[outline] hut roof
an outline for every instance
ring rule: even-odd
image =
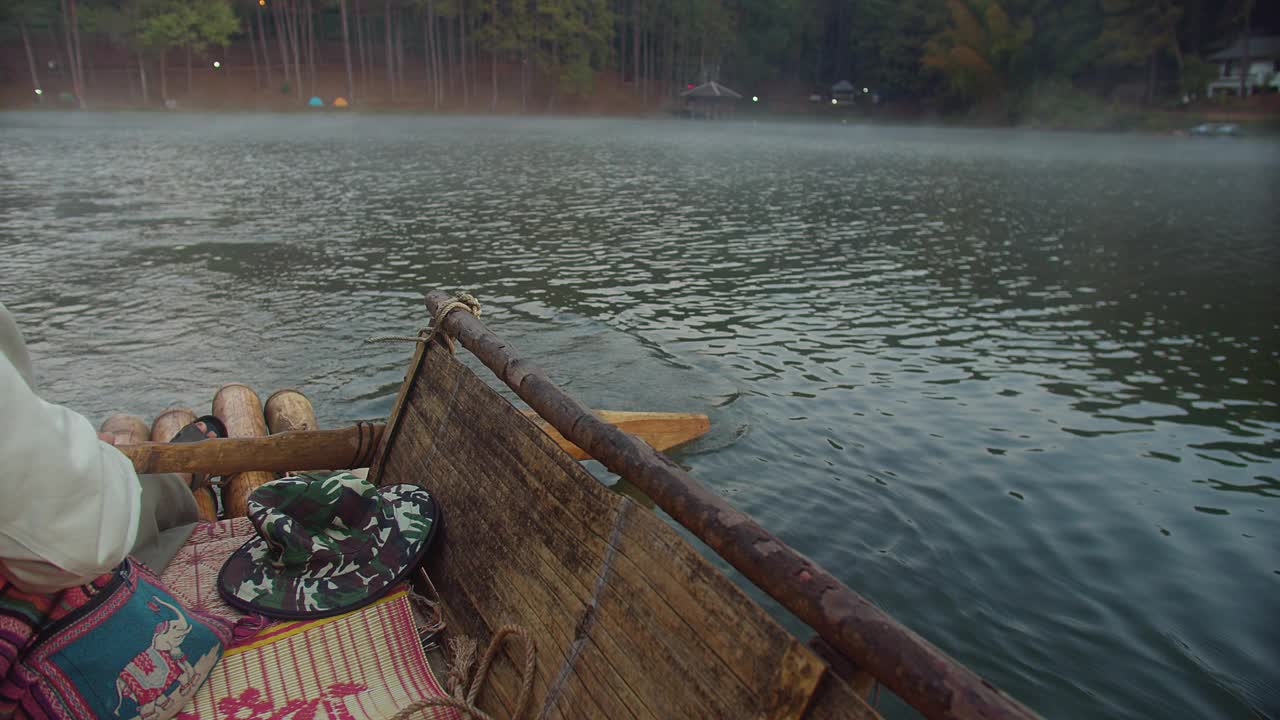
[[[680,94],[684,97],[702,98],[707,97],[720,97],[732,99],[741,99],[742,97],[739,93],[719,84],[713,80],[696,87],[685,91]]]
[[[855,91],[854,85],[849,80],[841,80],[832,86],[831,91],[837,93],[851,93]]]
[[[1249,55],[1252,60],[1263,61],[1280,57],[1280,36],[1255,36],[1250,37],[1249,46]],[[1238,38],[1234,44],[1222,50],[1209,55],[1208,60],[1213,61],[1221,61],[1243,59],[1244,55],[1244,38]]]

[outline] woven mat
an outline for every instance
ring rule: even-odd
[[[244,617],[244,613],[226,604],[218,594],[216,582],[219,570],[229,556],[255,534],[253,525],[247,517],[238,517],[211,523],[198,523],[191,536],[161,573],[161,579],[173,595],[183,602],[186,607],[234,621]]]
[[[342,615],[308,622],[280,622],[261,632],[251,642],[229,650],[189,705],[177,716],[177,720],[270,720],[278,718],[317,720],[383,720],[418,699],[445,694],[432,674],[418,639],[406,590],[400,590],[368,607]],[[430,708],[417,717],[439,720],[457,720],[461,716],[453,708]]]

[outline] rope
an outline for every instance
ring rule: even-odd
[[[485,682],[490,668],[506,639],[513,636],[520,639],[525,645],[525,662],[522,672],[522,683],[510,720],[518,720],[525,714],[532,691],[535,665],[535,648],[526,630],[513,624],[501,627],[494,636],[464,696],[463,691],[475,646],[473,641],[468,644],[465,640],[453,644],[455,654],[454,666],[450,671],[450,689],[453,695],[427,698],[415,702],[397,712],[388,720],[406,720],[431,707],[452,707],[462,712],[464,718],[474,718],[478,720],[494,720],[491,716],[476,707],[476,701]]]
[[[465,310],[477,318],[481,316],[482,310],[479,302],[472,294],[463,292],[450,299],[440,306],[432,321],[429,333],[425,330],[419,332],[418,336],[387,335],[370,337],[366,339],[365,343],[394,342],[403,342],[428,343],[438,334],[442,334],[446,341],[452,354],[454,345],[447,332],[443,331],[443,322],[446,316],[451,312],[458,309]]]

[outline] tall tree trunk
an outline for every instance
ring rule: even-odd
[[[346,0],[339,0],[343,39],[345,66],[346,71],[347,99],[348,103],[354,103],[355,99],[354,92],[353,67],[352,66],[348,19],[346,5]]]
[[[497,0],[490,0],[491,23],[494,29],[492,41],[493,45],[491,49],[491,81],[492,93],[490,107],[490,112],[496,112],[499,94],[498,87],[498,73],[497,69],[498,59],[497,47],[498,43],[497,37],[498,31],[498,9]]]
[[[1252,59],[1250,53],[1251,18],[1255,0],[1245,0],[1243,11],[1244,28],[1241,66],[1240,95],[1242,99],[1248,97],[1251,91],[1249,76],[1249,72]]]
[[[643,78],[640,82],[640,106],[649,106],[649,83],[647,82],[649,78],[649,59],[653,54],[653,41],[649,39],[649,33],[645,32],[640,37],[640,77]]]
[[[47,28],[49,39],[48,46],[53,55],[55,65],[51,70],[55,71],[59,80],[65,80],[67,75],[67,67],[62,61],[59,51],[59,42],[54,23],[50,22]]]
[[[384,7],[384,30],[385,62],[387,74],[388,91],[392,102],[396,101],[394,71],[394,62],[393,43],[391,23],[391,0],[386,0]]]
[[[186,94],[189,98],[192,92],[193,79],[192,64],[192,48],[189,42],[185,45],[186,65]]]
[[[404,23],[403,11],[399,6],[396,10],[395,24],[396,30],[396,91],[397,97],[404,97],[404,45],[403,38],[405,21]]]
[[[456,58],[456,38],[453,32],[451,32],[450,25],[447,17],[443,24],[443,32],[446,45],[445,49],[447,62],[447,81],[451,95],[456,87],[453,69],[457,66]]]
[[[291,81],[291,77],[288,47],[288,33],[283,2],[274,2],[272,6],[274,23],[282,60],[282,67],[284,75],[284,82],[287,86]]]
[[[74,44],[73,65],[75,77],[77,78],[77,96],[81,110],[85,109],[87,105],[84,95],[87,90],[84,77],[84,68],[82,56],[82,49],[78,27],[77,8],[77,0],[69,0],[70,13],[71,33]]]
[[[169,99],[167,87],[167,62],[166,64],[167,49],[160,50],[159,63],[160,85],[162,101],[167,105]]]
[[[140,82],[142,97],[143,106],[149,105],[149,93],[144,59],[141,50],[137,50],[137,58],[140,78]]]
[[[33,85],[33,92],[36,93],[38,103],[43,101],[42,90],[39,80],[37,67],[27,28],[25,22],[19,18],[19,25]]]
[[[265,73],[266,87],[269,89],[274,85],[272,75],[272,66],[268,49],[262,16],[261,6],[255,11],[258,28],[258,35],[261,48],[261,52]]]
[[[79,79],[75,63],[75,56],[74,43],[72,37],[72,15],[69,7],[68,0],[62,0],[63,22],[68,59],[67,63],[71,76],[73,92],[80,106],[84,107]]]
[[[632,0],[632,38],[631,42],[632,52],[632,64],[633,88],[638,95],[642,90],[641,85],[642,85],[640,61],[640,29],[639,14],[640,0]]]
[[[538,21],[538,0],[531,0],[532,9],[531,16],[532,20],[530,33],[526,45],[526,51],[528,66],[526,72],[528,79],[528,91],[530,95],[535,94],[538,76],[537,67],[537,51],[539,34]],[[529,111],[526,100],[525,112]]]
[[[426,96],[433,97],[435,93],[435,76],[431,72],[431,23],[425,11],[422,15],[422,87],[426,92]]]
[[[470,91],[467,64],[467,37],[464,31],[466,26],[465,0],[459,3],[459,20],[458,24],[459,42],[463,99],[463,108],[467,109],[469,105]]]
[[[362,84],[363,92],[367,93],[369,80],[364,27],[364,20],[361,8],[361,0],[354,0],[354,9],[357,43],[357,53],[360,59]]]
[[[554,112],[554,104],[556,99],[560,77],[559,70],[558,40],[553,38],[551,46],[551,80],[546,111],[548,114]]]
[[[1157,82],[1157,56],[1154,52],[1149,55],[1148,62],[1148,75],[1146,93],[1146,103],[1149,105],[1154,101]]]
[[[306,24],[304,40],[306,44],[306,55],[308,67],[309,89],[309,95],[316,95],[316,80],[315,53],[316,45],[314,27],[314,12],[311,0],[306,0],[305,8]]]
[[[246,28],[248,35],[248,39],[251,51],[252,61],[255,74],[255,90],[262,87],[262,80],[258,54],[258,45],[256,40],[252,21],[246,23]]]
[[[423,21],[424,25],[424,41],[425,45],[424,52],[427,64],[427,77],[431,90],[431,101],[433,109],[438,109],[440,101],[439,72],[438,38],[435,31],[436,23],[434,12],[434,4],[433,0],[427,0],[424,9]]]
[[[300,32],[299,23],[298,0],[294,0],[291,4],[292,13],[287,17],[290,39],[292,46],[294,72],[297,100],[304,100],[300,42]]]

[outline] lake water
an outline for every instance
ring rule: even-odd
[[[425,323],[424,289],[470,289],[485,305],[485,320],[583,400],[597,407],[704,411],[712,417],[713,433],[676,456],[693,474],[944,649],[1049,717],[1280,717],[1280,148],[1275,142],[837,126],[417,117],[100,115],[0,114],[0,296],[27,329],[43,394],[98,420],[117,410],[152,415],[172,402],[205,409],[218,384],[245,380],[263,393],[293,385],[310,394],[325,425],[386,415],[406,365],[409,347],[362,344],[367,335],[410,333]]]

